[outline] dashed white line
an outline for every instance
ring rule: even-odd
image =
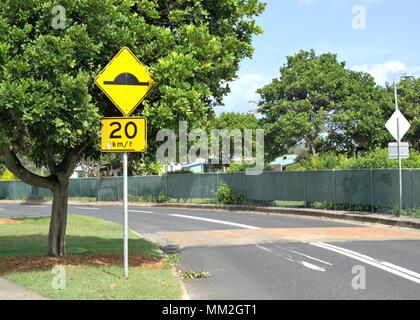
[[[416,283],[420,285],[420,274],[410,270],[395,265],[384,261],[380,261],[368,256],[343,248],[320,242],[315,243],[311,243],[311,245],[331,251],[354,259],[375,267]]]
[[[195,220],[202,221],[219,224],[232,226],[247,229],[254,230],[261,229],[261,228],[253,226],[241,224],[230,222],[212,219],[198,217],[192,216],[180,215],[176,214],[172,214],[168,216]]]
[[[44,205],[25,205],[25,207],[30,208],[45,208],[48,206]]]
[[[305,257],[314,261],[315,261],[331,266],[332,266],[334,265],[330,263],[308,255],[304,254],[301,253],[293,250],[285,249],[288,251],[304,257]]]
[[[76,207],[76,209],[81,210],[100,210],[100,208],[88,207]]]
[[[150,214],[154,214],[154,212],[150,211],[133,210],[129,210],[129,212],[134,213],[141,213]]]

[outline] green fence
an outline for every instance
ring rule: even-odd
[[[331,171],[280,172],[266,172],[260,175],[253,176],[242,173],[228,174],[198,174],[134,177],[129,177],[129,196],[134,197],[155,197],[162,195],[172,199],[194,199],[215,198],[214,193],[222,183],[226,183],[232,188],[242,193],[248,201],[257,202],[288,201],[298,201],[307,203],[322,202],[329,202],[335,204],[360,205],[376,208],[389,208],[396,207],[399,201],[398,170],[333,170]],[[106,179],[72,179],[69,187],[70,197],[85,198],[94,198],[98,201],[122,201],[122,178],[108,178]],[[0,181],[0,199],[22,200],[27,199],[38,199],[51,197],[51,191],[27,185],[21,182]],[[420,170],[403,170],[404,206],[407,208],[420,207]]]

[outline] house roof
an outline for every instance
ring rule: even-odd
[[[204,159],[197,159],[194,163],[190,163],[183,165],[182,164],[182,168],[187,169],[195,167],[205,165],[207,161]]]
[[[269,164],[272,166],[286,166],[294,164],[297,162],[298,155],[285,155],[285,156],[277,158],[277,159]]]

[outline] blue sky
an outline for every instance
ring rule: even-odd
[[[346,61],[347,67],[353,70],[368,72],[374,76],[378,84],[384,85],[386,81],[392,81],[398,74],[405,73],[420,77],[420,0],[265,0],[267,7],[265,13],[258,18],[258,22],[264,29],[264,34],[254,39],[255,53],[253,59],[247,59],[242,62],[237,81],[231,83],[232,93],[225,98],[225,107],[217,108],[218,112],[225,111],[247,112],[256,107],[249,101],[257,101],[256,89],[266,84],[279,75],[279,68],[286,62],[286,56],[291,55],[302,49],[315,49],[317,53],[330,52],[337,53],[341,61]],[[363,13],[361,9],[365,10],[366,24],[363,26]]]

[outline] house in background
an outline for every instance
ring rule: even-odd
[[[83,178],[84,176],[84,171],[83,169],[80,165],[76,167],[71,177],[70,178],[70,179],[74,179]]]
[[[197,159],[195,162],[183,165],[182,164],[182,169],[185,170],[191,171],[193,173],[207,173],[208,171],[208,165],[206,160],[204,159]]]
[[[300,156],[293,154],[295,155],[286,155],[278,158],[274,161],[269,164],[274,172],[279,172],[286,171],[288,167],[297,163],[298,161],[298,157]]]

